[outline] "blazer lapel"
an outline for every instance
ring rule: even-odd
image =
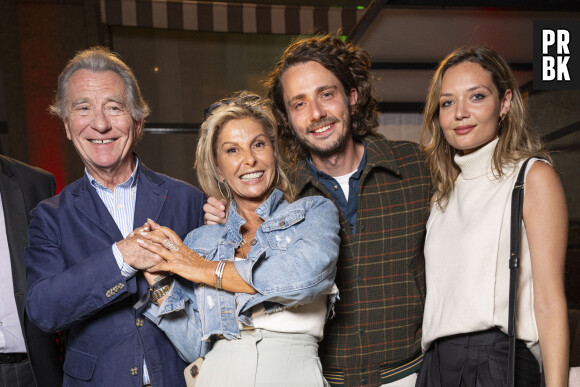
[[[139,177],[137,184],[137,194],[134,218],[134,228],[139,227],[146,223],[148,217],[149,218],[157,222],[166,199],[168,191],[162,187],[164,180],[140,163]]]
[[[92,223],[110,236],[113,242],[123,239],[123,236],[117,225],[104,204],[93,187],[92,188],[86,176],[83,176],[82,184],[80,184],[80,188],[73,194],[77,195],[74,202],[75,208],[86,217],[87,221]]]

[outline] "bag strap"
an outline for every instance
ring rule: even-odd
[[[532,158],[543,159],[542,157],[530,157],[521,166],[512,194],[511,224],[510,231],[510,252],[509,263],[510,275],[509,298],[509,310],[508,333],[509,343],[508,366],[508,387],[513,387],[515,382],[515,356],[516,336],[515,332],[516,326],[517,297],[518,283],[518,275],[521,239],[521,228],[523,207],[525,174],[528,163]]]

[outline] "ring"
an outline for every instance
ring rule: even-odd
[[[167,249],[174,252],[179,250],[179,248],[174,242],[169,239],[167,239],[162,242],[163,246]]]

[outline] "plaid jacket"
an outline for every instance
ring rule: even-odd
[[[359,184],[359,197],[357,214],[356,239],[352,234],[344,215],[340,213],[341,231],[341,242],[336,283],[340,291],[340,299],[335,306],[336,315],[326,323],[324,339],[320,347],[320,356],[324,368],[339,368],[343,371],[347,386],[363,385],[380,386],[379,367],[396,367],[418,356],[421,352],[421,330],[425,291],[423,246],[425,235],[425,224],[429,215],[431,181],[428,168],[417,144],[404,141],[390,141],[379,135],[369,135],[364,138],[367,151],[367,162]],[[291,174],[291,179],[296,186],[299,196],[320,195],[333,199],[330,194],[322,184],[310,174],[304,160],[299,160]]]

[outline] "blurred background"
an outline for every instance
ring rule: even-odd
[[[204,109],[214,101],[235,90],[248,89],[265,95],[262,83],[287,44],[298,36],[328,32],[341,35],[369,52],[373,60],[374,90],[381,104],[380,131],[389,138],[419,141],[423,104],[430,77],[438,62],[453,49],[463,45],[484,45],[496,50],[507,59],[515,71],[527,104],[531,126],[542,135],[554,153],[555,165],[561,176],[568,200],[570,225],[566,287],[570,307],[580,308],[580,182],[578,169],[580,162],[580,91],[539,91],[533,89],[533,20],[580,20],[580,1],[551,1],[473,0],[433,1],[409,0],[375,1],[320,0],[254,1],[115,0],[1,0],[0,5],[0,152],[50,171],[56,176],[59,190],[82,175],[83,167],[73,147],[67,140],[61,122],[49,115],[47,109],[53,98],[58,74],[76,51],[95,45],[104,45],[119,53],[134,70],[152,111],[146,126],[146,134],[137,148],[138,155],[152,169],[195,184],[193,165],[198,130]]]

